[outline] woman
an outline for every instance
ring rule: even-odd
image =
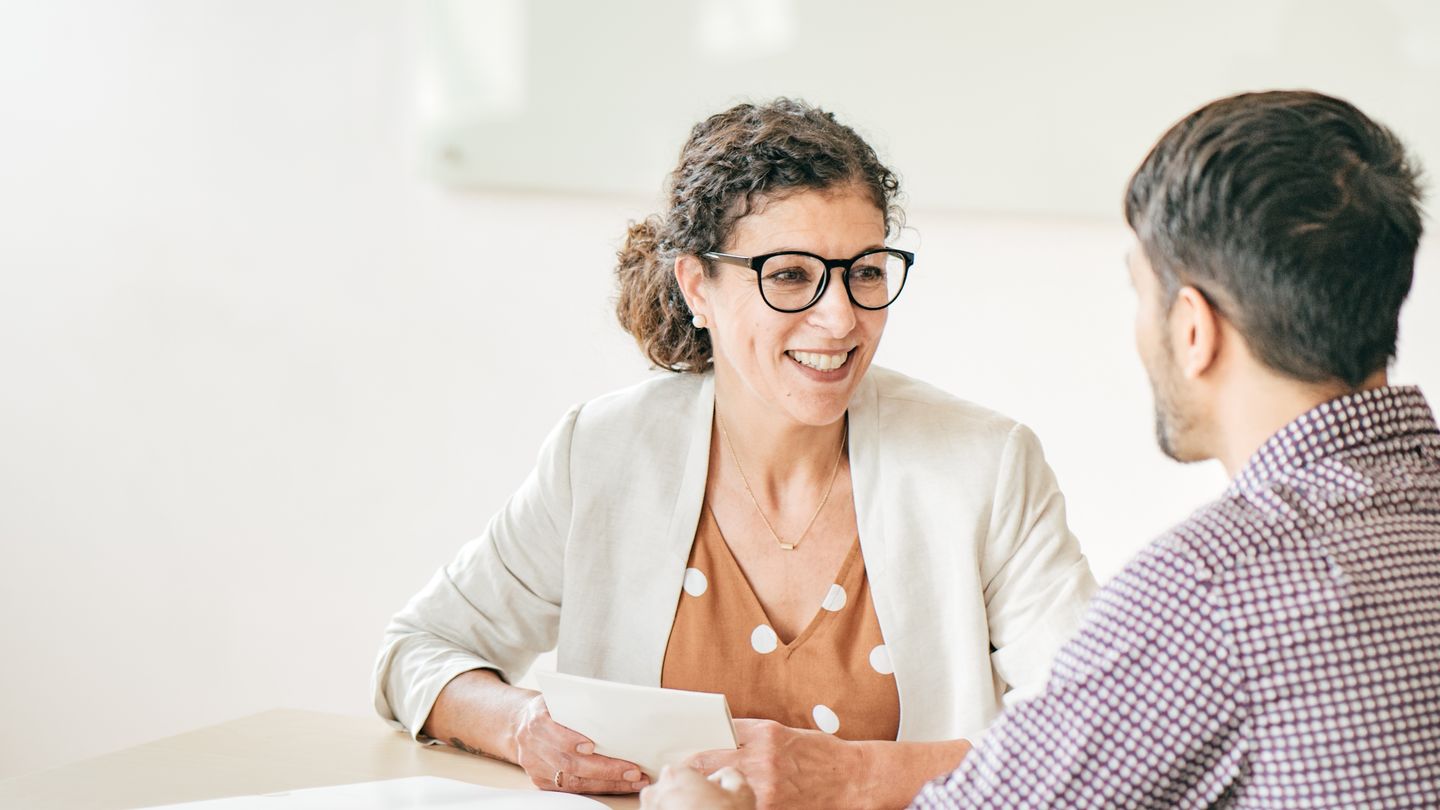
[[[550,720],[539,694],[511,686],[539,653],[557,646],[560,671],[617,681],[726,693],[742,748],[701,754],[691,764],[706,771],[739,766],[765,807],[903,806],[927,779],[951,770],[997,712],[1005,693],[1037,688],[1095,584],[1065,522],[1063,498],[1032,434],[1019,424],[870,363],[914,256],[884,246],[897,224],[897,180],[858,135],[821,110],[784,98],[763,106],[739,105],[696,125],[671,178],[668,211],[631,227],[617,267],[619,320],[656,364],[676,373],[577,406],[551,432],[532,476],[485,530],[392,621],[376,668],[376,709],[412,733],[520,764],[541,788],[579,792],[631,792],[647,784],[638,767],[594,754],[590,741]]]

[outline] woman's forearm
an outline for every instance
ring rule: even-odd
[[[867,806],[879,808],[902,808],[907,806],[925,783],[950,771],[959,765],[972,748],[966,739],[935,742],[904,742],[870,741],[855,743],[861,747],[863,767],[859,787],[872,799]]]
[[[515,732],[526,706],[538,693],[507,685],[491,670],[473,670],[455,677],[442,689],[422,729],[423,734],[470,753],[516,762],[518,758],[515,741]],[[925,783],[954,769],[970,751],[970,742],[963,740],[935,742],[906,742],[868,741],[852,743],[859,749],[861,766],[854,775],[855,796],[865,796],[867,806],[878,808],[904,808]]]
[[[440,692],[422,729],[423,734],[470,753],[516,762],[515,732],[522,709],[537,693],[505,684],[493,671],[478,669],[463,673],[450,681]]]

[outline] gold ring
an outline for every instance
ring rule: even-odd
[[[563,770],[557,770],[552,780],[556,788],[556,789],[563,790],[563,778],[564,780]]]

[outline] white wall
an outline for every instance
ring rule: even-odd
[[[1118,186],[1161,129],[1209,99],[1251,89],[1306,87],[1340,95],[1403,131],[1413,152],[1440,164],[1440,106],[1432,101],[1440,86],[1440,4],[1428,0],[1210,0],[1203,3],[1091,0],[1080,2],[947,2],[940,0],[609,0],[423,0],[429,160],[436,176],[460,185],[647,193],[672,160],[694,121],[738,99],[788,94],[814,98],[868,135],[909,174],[908,191],[919,205],[1040,216],[1111,216]],[[571,142],[575,126],[587,128],[583,145]]]
[[[411,118],[411,34],[404,6],[385,2],[66,2],[8,6],[0,15],[0,605],[0,778],[280,705],[367,714],[370,665],[386,618],[489,517],[528,470],[541,437],[569,404],[644,377],[647,367],[609,315],[610,260],[626,220],[646,213],[647,201],[442,192],[418,178]],[[1118,221],[1026,221],[912,211],[923,260],[895,313],[879,360],[1027,420],[1041,435],[1072,505],[1073,524],[1101,576],[1111,575],[1144,540],[1223,486],[1218,468],[1169,465],[1151,446],[1149,393],[1130,345],[1131,300],[1120,259],[1127,235]],[[1398,378],[1440,386],[1439,281],[1434,250],[1426,254],[1406,320]]]

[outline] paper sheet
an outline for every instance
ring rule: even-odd
[[[701,751],[737,748],[729,708],[724,695],[631,685],[556,673],[535,672],[552,719],[594,741],[597,753],[637,764],[654,780],[664,765],[681,765],[686,758]]]
[[[447,779],[426,776],[306,789],[270,794],[237,797],[163,806],[163,810],[418,810],[542,810],[595,810],[606,806],[594,800],[574,795],[549,792],[503,790]]]

